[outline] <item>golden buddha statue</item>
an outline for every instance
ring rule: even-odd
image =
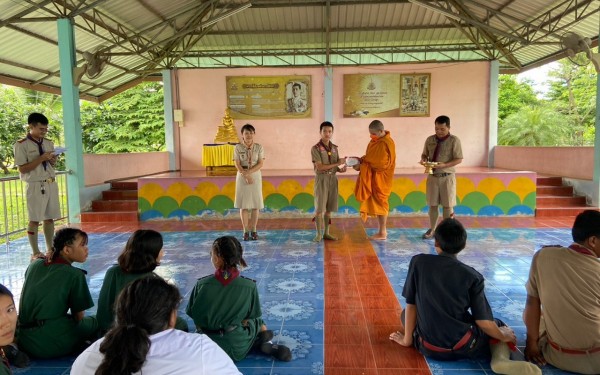
[[[239,143],[239,138],[238,138],[233,119],[230,116],[230,112],[228,107],[225,111],[225,115],[223,118],[222,123],[218,128],[218,130],[214,140],[215,143]]]

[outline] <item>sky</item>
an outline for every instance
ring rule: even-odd
[[[528,79],[532,80],[534,83],[534,90],[543,96],[543,95],[548,92],[549,86],[545,83],[549,79],[548,75],[548,71],[554,67],[558,64],[554,62],[552,63],[546,64],[540,67],[526,71],[517,75],[517,79],[522,82],[523,80]]]

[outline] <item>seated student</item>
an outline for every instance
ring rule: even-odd
[[[423,355],[439,360],[450,360],[482,358],[491,358],[491,368],[495,373],[520,375],[533,374],[541,374],[541,370],[533,364],[525,361],[510,361],[508,344],[516,344],[516,337],[513,331],[501,321],[494,318],[484,292],[484,278],[479,272],[459,261],[456,255],[466,247],[467,234],[461,223],[455,219],[447,218],[441,222],[434,233],[437,255],[421,254],[414,256],[411,260],[403,292],[407,305],[403,312],[404,332],[395,332],[390,335],[390,339],[404,346],[417,348]]]
[[[99,326],[102,332],[106,332],[110,328],[113,323],[114,317],[114,303],[118,295],[125,286],[134,280],[153,274],[153,272],[160,262],[164,254],[163,245],[163,237],[158,231],[141,229],[135,231],[128,240],[123,250],[118,258],[118,264],[110,267],[106,272],[99,295],[98,302],[97,318]],[[178,317],[177,321],[176,328],[187,332],[189,328],[187,322],[183,319]]]
[[[136,280],[126,286],[118,296],[115,307],[116,318],[115,323],[106,336],[95,342],[76,359],[71,370],[72,375],[129,375],[133,374],[154,375],[164,374],[177,375],[241,375],[232,361],[220,348],[205,335],[184,332],[174,329],[178,306],[181,300],[181,296],[177,288],[156,275],[150,275]]]
[[[17,314],[12,293],[7,289],[4,285],[0,284],[0,353],[1,357],[0,370],[0,375],[8,375],[12,374],[5,351],[5,348],[14,348],[12,345],[16,328],[17,320]]]
[[[561,369],[582,374],[600,374],[600,260],[600,212],[586,209],[575,218],[572,230],[573,243],[569,247],[557,246],[548,246],[541,249],[534,255],[527,284],[527,298],[524,313],[524,320],[527,330],[525,353],[526,358],[539,364],[549,363]]]
[[[20,349],[35,357],[42,358],[54,358],[70,354],[82,350],[86,341],[97,337],[98,327],[96,318],[92,316],[84,317],[84,311],[94,305],[85,277],[86,271],[73,267],[72,262],[85,262],[88,256],[88,235],[79,229],[71,228],[63,228],[55,233],[52,247],[47,259],[40,258],[31,262],[26,271],[20,301],[18,322],[20,327],[17,336]]]
[[[235,361],[243,360],[254,346],[262,352],[283,361],[291,361],[291,352],[287,346],[272,344],[273,332],[263,323],[258,293],[255,281],[241,276],[238,266],[247,267],[246,263],[243,257],[243,250],[239,241],[234,236],[225,236],[216,239],[212,245],[211,260],[216,270],[214,274],[199,279],[191,292],[186,312],[194,321],[198,332],[205,333],[214,341]]]

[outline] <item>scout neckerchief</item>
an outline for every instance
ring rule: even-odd
[[[38,143],[28,132],[27,136],[27,140],[28,139],[35,143],[38,147],[38,149],[40,156],[44,154],[44,151],[42,146],[43,142],[43,137]],[[44,168],[45,171],[47,167],[47,161],[43,161],[42,163]]]
[[[584,254],[585,255],[592,256],[596,258],[598,257],[594,252],[587,248],[579,244],[575,243],[569,246],[569,250],[570,249],[578,253]]]
[[[328,164],[331,164],[332,146],[331,141],[329,147],[324,144],[322,140],[320,140],[319,143],[327,152],[328,158]]]
[[[450,137],[450,133],[446,136],[441,138],[435,137],[436,139],[436,146],[432,159],[433,162],[436,162],[441,148],[441,144]]]
[[[249,170],[252,166],[252,152],[254,143],[253,142],[249,145],[251,146],[246,146],[246,144],[244,141],[243,144],[246,149],[247,158],[248,162],[248,168]]]
[[[237,268],[231,268],[228,270],[217,269],[215,272],[215,278],[224,286],[226,286],[239,276],[240,272]]]
[[[71,266],[71,263],[66,260],[59,255],[59,256],[56,257],[56,259],[46,258],[45,262],[43,263],[47,266],[55,264],[63,264]]]

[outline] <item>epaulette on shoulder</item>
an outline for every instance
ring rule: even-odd
[[[77,267],[72,267],[84,273],[84,275],[86,275],[89,273],[85,270]]]
[[[251,281],[255,283],[256,283],[256,280],[243,276],[240,276],[240,277]]]
[[[26,141],[27,139],[28,138],[25,138],[21,139],[16,142],[21,143],[22,143]]]
[[[546,248],[551,247],[558,248],[565,247],[561,245],[545,245],[540,248]]]

